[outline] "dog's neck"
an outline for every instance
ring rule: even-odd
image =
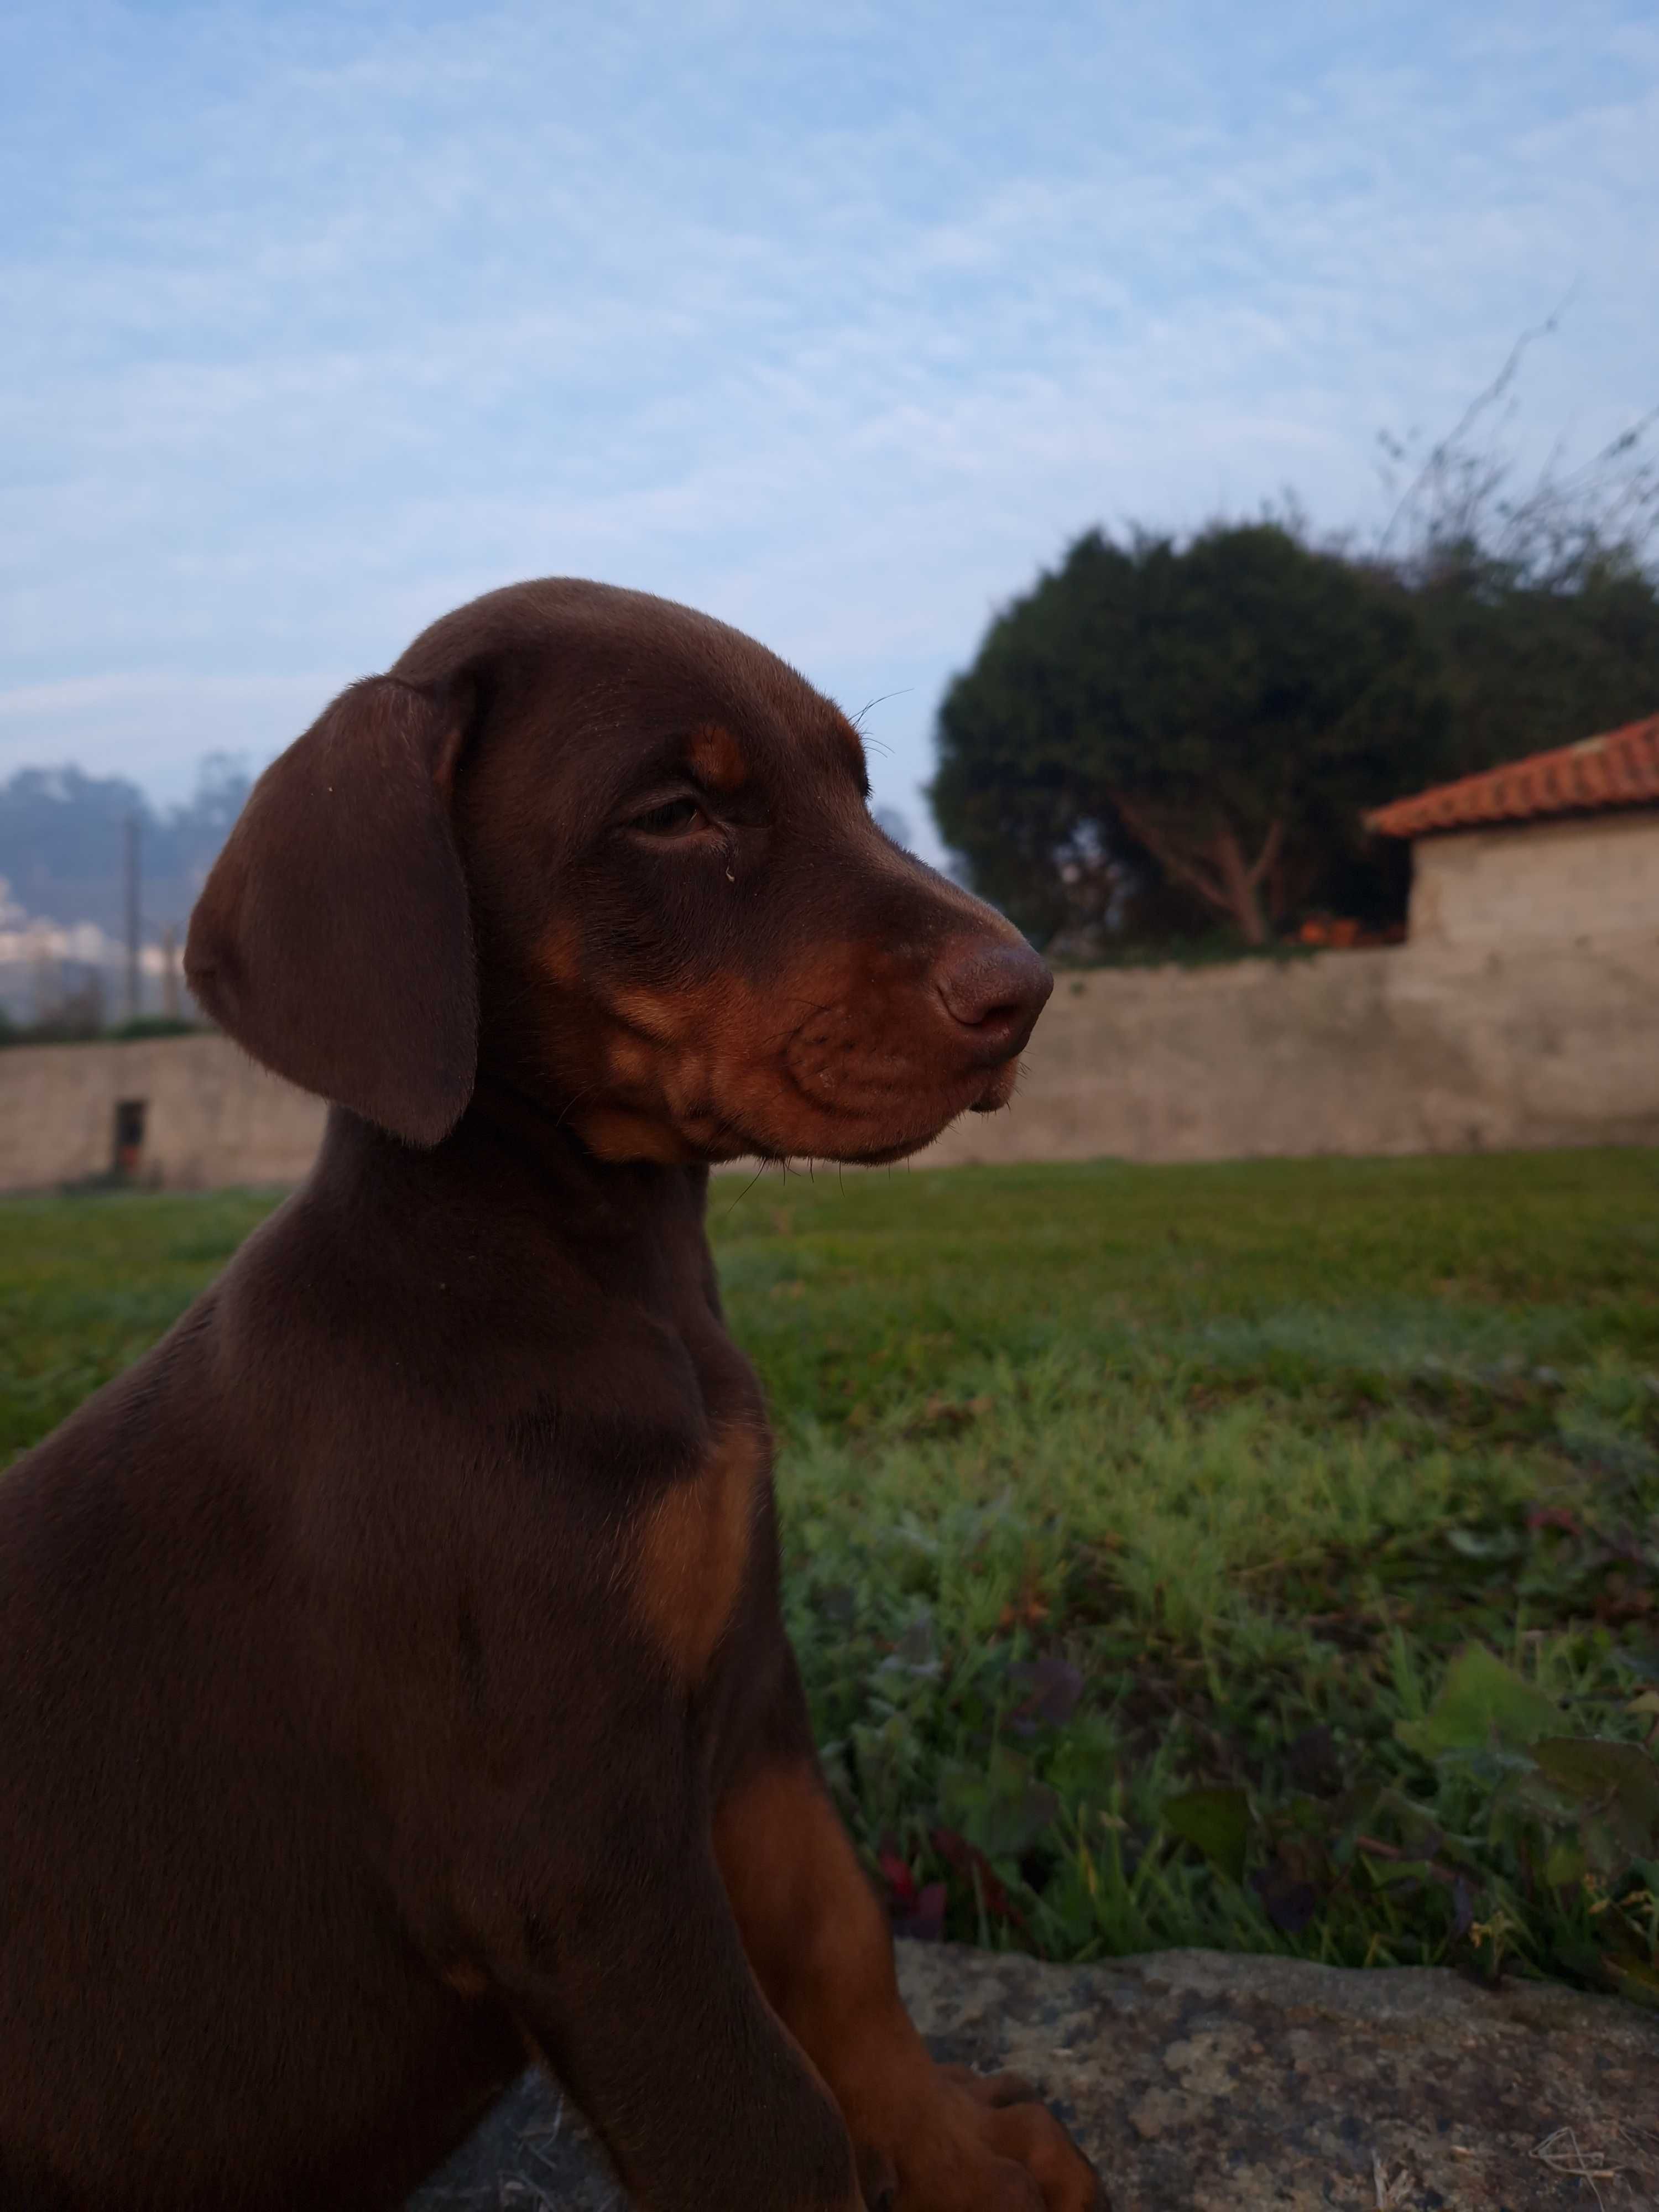
[[[469,1207],[493,1216],[498,1224],[511,1224],[515,1243],[546,1234],[567,1257],[585,1245],[604,1252],[612,1266],[631,1254],[641,1262],[685,1249],[689,1238],[705,1250],[703,1228],[708,1171],[705,1166],[608,1162],[597,1158],[553,1110],[504,1082],[483,1079],[456,1129],[430,1152],[411,1148],[343,1108],[332,1108],[315,1174],[319,1182],[343,1187],[411,1224],[428,1206],[444,1207],[448,1193],[465,1188]]]
[[[706,1166],[666,1165],[651,1161],[611,1162],[594,1155],[571,1125],[568,1104],[552,1106],[507,1078],[482,1073],[472,1100],[454,1136],[485,1144],[510,1154],[566,1210],[574,1206],[605,1217],[613,1226],[637,1213],[647,1228],[670,1192],[694,1194],[700,1212],[708,1176]]]

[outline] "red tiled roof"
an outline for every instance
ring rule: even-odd
[[[1622,728],[1509,763],[1390,803],[1366,816],[1368,827],[1386,836],[1411,838],[1431,832],[1659,803],[1659,714]]]

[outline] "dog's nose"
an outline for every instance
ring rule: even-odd
[[[977,940],[961,945],[946,954],[934,971],[935,988],[976,1064],[993,1065],[1009,1060],[1022,1050],[1053,988],[1053,978],[1044,962],[1027,945]]]

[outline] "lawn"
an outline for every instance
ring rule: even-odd
[[[1079,1958],[1183,1942],[1279,1951],[1352,1963],[1455,1962],[1480,1973],[1541,1972],[1659,1999],[1659,1156],[1630,1152],[1144,1169],[1111,1164],[717,1181],[710,1211],[732,1324],[766,1378],[780,1433],[788,1612],[835,1788],[902,1926]],[[28,1443],[157,1334],[270,1202],[229,1195],[31,1200],[0,1206],[0,1455]]]

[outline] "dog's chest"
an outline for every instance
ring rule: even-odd
[[[532,1413],[507,1424],[522,1464],[541,1493],[565,1489],[574,1475],[580,1492],[602,1499],[603,1547],[612,1553],[607,1579],[629,1618],[674,1675],[692,1687],[701,1683],[738,1610],[762,1543],[770,1543],[771,1440],[758,1380],[726,1329],[706,1288],[707,1261],[690,1243],[643,1299],[612,1298],[589,1307],[585,1354],[563,1350],[552,1375],[538,1379]]]
[[[700,1682],[736,1613],[751,1569],[770,1475],[770,1442],[758,1416],[738,1414],[718,1422],[708,1445],[691,1470],[665,1487],[640,1516],[629,1552],[629,1599],[635,1616],[678,1674],[691,1684]]]

